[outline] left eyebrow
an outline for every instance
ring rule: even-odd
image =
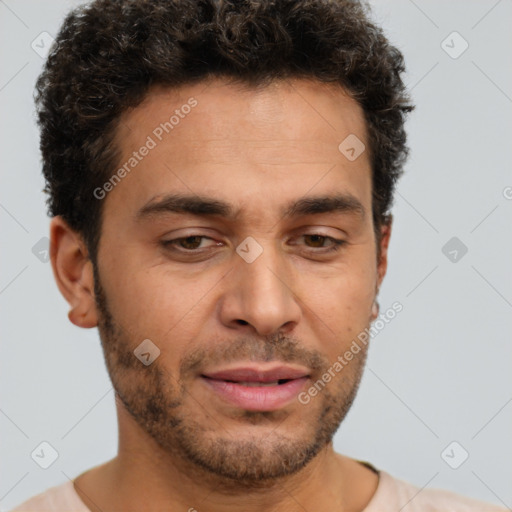
[[[343,213],[356,214],[364,221],[366,212],[362,203],[354,196],[348,193],[328,195],[304,197],[291,203],[284,209],[283,216],[288,217],[304,216],[308,215],[330,213]]]
[[[157,200],[152,199],[137,212],[136,219],[141,220],[147,217],[153,217],[159,214],[168,213],[178,213],[209,217],[216,216],[234,220],[240,216],[241,209],[236,209],[230,204],[222,200],[204,196],[175,194],[171,194]],[[362,203],[354,196],[348,193],[305,197],[289,202],[281,211],[281,216],[287,218],[328,213],[341,213],[356,214],[363,220],[365,219],[366,211]]]

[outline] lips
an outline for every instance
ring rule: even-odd
[[[216,371],[206,372],[201,375],[202,380],[214,394],[232,406],[252,411],[273,411],[283,408],[291,402],[303,388],[309,378],[308,369],[280,365],[271,367],[257,366],[248,366],[224,369]]]
[[[211,379],[238,382],[265,383],[289,380],[300,378],[308,375],[308,370],[286,366],[279,366],[272,368],[240,367],[205,373],[204,376]]]

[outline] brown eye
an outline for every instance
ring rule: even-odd
[[[316,234],[312,234],[310,235],[304,235],[304,237],[307,241],[308,237],[309,239],[312,243],[311,247],[316,247],[314,248],[323,247],[323,243],[328,237]]]
[[[193,250],[199,248],[201,241],[204,237],[200,236],[190,236],[188,237],[175,240],[179,243],[179,245],[182,247],[188,250]]]
[[[191,236],[178,238],[170,240],[165,240],[160,243],[167,249],[183,253],[204,252],[217,246],[222,245],[222,242],[217,242],[209,237],[201,235],[193,235]],[[213,242],[208,245],[205,243],[208,241]]]
[[[311,233],[299,236],[298,238],[303,241],[299,243],[294,243],[291,245],[301,245],[306,247],[310,253],[315,253],[319,255],[324,255],[339,250],[341,246],[347,243],[346,241],[337,239],[329,236],[318,233]]]

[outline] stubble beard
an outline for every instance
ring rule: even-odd
[[[300,422],[302,429],[299,436],[286,435],[287,416],[284,411],[266,412],[242,411],[236,421],[244,420],[251,426],[273,422],[274,428],[264,435],[238,439],[216,422],[198,401],[192,397],[183,384],[183,375],[207,358],[217,357],[221,361],[234,360],[244,354],[255,360],[274,360],[298,362],[316,370],[319,376],[327,371],[329,363],[321,353],[301,349],[295,341],[279,336],[270,342],[246,338],[226,346],[215,354],[209,350],[197,351],[182,361],[180,375],[172,375],[155,360],[150,366],[145,366],[135,357],[133,350],[138,344],[127,335],[111,315],[106,295],[95,268],[95,293],[99,319],[98,326],[106,365],[118,400],[136,422],[183,470],[209,481],[226,490],[232,489],[269,487],[282,478],[299,472],[330,442],[349,410],[357,393],[364,368],[367,350],[362,350],[331,386],[326,386],[308,405],[302,405],[303,413]],[[201,421],[197,420],[198,414],[191,412],[191,407],[202,412]]]

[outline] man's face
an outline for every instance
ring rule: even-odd
[[[98,322],[108,369],[118,396],[137,426],[176,459],[243,484],[295,472],[327,445],[349,408],[359,385],[366,355],[365,347],[306,405],[296,398],[324,374],[369,324],[373,299],[385,269],[385,262],[378,267],[371,204],[371,172],[368,150],[353,161],[337,147],[351,133],[368,145],[362,109],[339,88],[296,79],[253,91],[217,81],[171,90],[153,89],[142,105],[124,114],[116,135],[121,154],[118,170],[138,152],[121,181],[106,195],[98,256],[97,293]],[[175,211],[177,195],[217,202],[200,211]],[[133,352],[146,339],[159,349],[160,355],[146,367]],[[325,208],[325,197],[339,196],[341,208]],[[155,355],[151,344],[143,345],[146,361]],[[337,247],[332,239],[345,242]]]

